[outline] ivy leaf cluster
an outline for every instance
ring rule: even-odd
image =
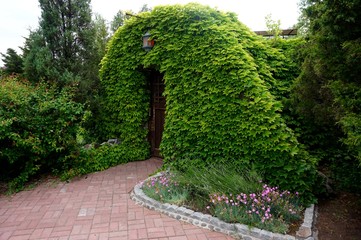
[[[192,3],[193,4],[155,7],[153,11],[140,14],[128,20],[115,34],[108,46],[108,52],[102,61],[100,75],[105,91],[106,129],[111,137],[120,137],[124,144],[132,148],[137,146],[142,147],[144,152],[149,152],[149,146],[145,148],[150,97],[147,78],[144,69],[154,69],[164,74],[166,105],[166,116],[161,148],[165,163],[185,172],[189,165],[206,165],[224,164],[232,166],[239,171],[250,166],[256,167],[272,185],[279,185],[281,188],[300,191],[307,200],[312,200],[312,189],[315,179],[315,162],[298,142],[292,130],[288,128],[280,113],[282,109],[281,96],[285,91],[282,80],[276,79],[287,71],[282,52],[272,47],[237,20],[235,14],[221,12],[211,8]],[[142,48],[141,36],[149,29],[155,42],[154,48],[147,54]]]

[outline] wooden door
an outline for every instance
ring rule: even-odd
[[[162,138],[162,134],[164,129],[165,115],[165,107],[166,103],[165,98],[163,95],[165,84],[164,86],[163,75],[158,72],[153,71],[150,76],[151,99],[150,110],[149,135],[149,139],[151,146],[151,152],[152,156],[158,157],[162,157],[159,149]]]

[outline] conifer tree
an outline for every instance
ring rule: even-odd
[[[8,75],[15,74],[20,74],[23,72],[22,69],[23,61],[22,56],[18,55],[16,51],[14,49],[10,48],[8,48],[6,54],[0,53],[3,58],[1,59],[3,60],[5,69],[4,68],[4,73]]]
[[[83,81],[90,81],[90,79],[82,79],[82,76],[86,76],[86,69],[90,59],[93,48],[94,38],[94,29],[92,26],[90,0],[39,0],[41,11],[41,17],[39,22],[41,33],[45,40],[47,46],[51,53],[52,59],[52,63],[57,70],[63,75],[56,79],[60,85],[66,84],[70,81],[74,81],[78,77]]]
[[[325,141],[329,141],[333,145],[341,140],[349,146],[351,151],[361,160],[361,66],[361,0],[304,0],[303,5],[303,18],[308,30],[306,37],[308,41],[305,54],[305,59],[302,72],[294,91],[297,101],[297,108],[302,117],[315,127],[313,136],[317,136],[315,142],[320,143],[320,136]]]

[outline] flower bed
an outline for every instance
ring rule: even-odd
[[[303,223],[297,232],[296,236],[275,233],[257,228],[248,226],[243,224],[227,223],[219,219],[208,214],[204,214],[184,207],[180,207],[176,205],[166,203],[162,203],[147,196],[143,191],[144,187],[144,183],[151,179],[151,178],[159,176],[160,174],[154,176],[149,178],[145,181],[136,185],[131,193],[131,199],[138,204],[148,208],[162,213],[170,217],[192,224],[196,226],[223,233],[235,237],[236,239],[259,240],[269,239],[278,240],[290,240],[301,239],[314,240],[312,229],[314,221],[314,205],[312,205],[305,210]]]
[[[216,217],[228,223],[240,223],[274,232],[285,234],[288,230],[290,225],[301,220],[303,209],[298,200],[298,193],[293,194],[288,191],[282,191],[276,187],[271,187],[266,184],[263,184],[261,191],[248,193],[228,193],[216,192],[209,194],[207,199],[200,197],[197,202],[193,198],[199,194],[194,192],[195,190],[191,182],[185,183],[178,183],[176,174],[163,172],[149,179],[141,184],[143,192],[151,198],[163,203],[174,204],[178,206],[189,206],[202,212]]]

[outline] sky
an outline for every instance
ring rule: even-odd
[[[185,4],[189,2],[197,2],[201,4],[210,6],[222,11],[231,12],[235,12],[241,22],[247,25],[250,29],[255,31],[260,30],[266,30],[265,17],[270,13],[273,20],[280,20],[282,29],[289,28],[296,24],[299,15],[298,0],[91,0],[92,9],[93,13],[98,13],[109,22],[113,19],[114,15],[120,10],[131,10],[137,13],[144,4],[148,4],[150,8],[158,5],[179,4]],[[1,0],[0,7],[0,53],[6,53],[7,48],[13,48],[21,55],[20,47],[24,45],[24,37],[29,36],[29,30],[37,28],[40,15],[40,9],[38,0]],[[0,67],[3,63],[0,56]]]

